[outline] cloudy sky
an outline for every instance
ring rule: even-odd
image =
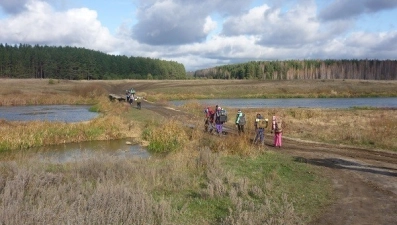
[[[58,46],[76,46],[116,55],[139,56],[177,61],[184,64],[186,69],[190,71],[222,65],[255,60],[326,59],[397,59],[397,0],[0,0],[0,43]]]

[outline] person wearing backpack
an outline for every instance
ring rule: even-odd
[[[214,119],[216,130],[219,136],[220,135],[222,134],[223,126],[224,120],[223,122],[222,116],[223,118],[222,112],[222,108],[218,106],[214,115]]]
[[[137,97],[136,99],[137,105],[137,109],[141,109],[141,106],[142,102],[141,104],[142,100],[142,97]]]
[[[268,123],[268,119],[264,119],[261,114],[258,113],[256,116],[255,123],[254,123],[256,134],[255,138],[254,139],[254,144],[256,144],[258,140],[260,141],[261,145],[264,145],[264,131],[266,127],[267,129]]]
[[[245,118],[245,114],[239,109],[238,109],[235,122],[236,126],[237,126],[239,135],[242,133],[244,133],[244,126],[246,122]]]
[[[274,147],[278,147],[281,148],[282,142],[282,123],[281,118],[277,116],[273,116],[272,119],[272,133],[273,131],[275,135],[274,138]]]

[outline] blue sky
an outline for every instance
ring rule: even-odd
[[[397,0],[199,0],[114,0],[110,1],[100,0],[0,0],[0,44],[34,44],[53,46],[77,46],[112,54],[148,57],[181,62],[188,71],[192,71],[221,65],[258,60],[327,59],[397,59]]]

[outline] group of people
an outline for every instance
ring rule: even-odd
[[[126,97],[127,101],[131,106],[135,100],[136,101],[137,107],[137,109],[141,109],[142,99],[144,98],[136,96],[135,98],[135,93],[136,93],[134,89],[132,88],[128,90],[126,90]]]
[[[259,139],[260,144],[264,145],[264,138],[265,130],[268,126],[268,119],[263,117],[260,113],[257,113],[255,120],[254,126],[255,126],[256,135],[254,139],[254,144],[256,144]],[[282,143],[282,135],[281,122],[281,118],[277,116],[272,116],[272,120],[271,133],[274,133],[274,137],[273,144],[274,147],[281,147]]]
[[[217,105],[213,111],[209,106],[205,110],[206,115],[205,126],[205,131],[212,133],[215,127],[217,134],[222,134],[223,125],[227,119],[227,114],[221,112],[226,111]],[[265,130],[268,127],[269,121],[268,119],[263,117],[260,113],[257,113],[254,124],[255,130],[255,137],[253,143],[257,145],[258,142],[264,146]],[[273,144],[276,147],[281,147],[282,143],[282,122],[280,117],[276,116],[272,116],[271,133],[274,133],[274,137]],[[239,109],[238,109],[235,120],[235,124],[238,130],[238,134],[240,135],[244,132],[244,128],[246,121],[245,114]],[[222,115],[226,114],[226,119],[222,119]]]
[[[132,105],[135,98],[135,93],[136,93],[134,89],[132,88],[128,90],[126,90],[126,98],[128,103]]]
[[[205,131],[207,131],[211,133],[215,130],[218,135],[224,134],[223,133],[223,124],[228,121],[227,120],[227,114],[226,110],[221,107],[217,105],[216,104],[215,109],[210,108],[212,107],[207,107],[205,110],[206,119],[205,120]]]

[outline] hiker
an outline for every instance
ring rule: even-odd
[[[209,107],[208,106],[205,110],[205,115],[206,113],[205,118],[206,116],[205,121],[205,131],[211,133],[212,133],[212,132],[214,128],[213,124],[214,122],[214,117],[215,111]]]
[[[214,118],[215,125],[218,135],[221,135],[222,133],[223,127],[223,123],[227,121],[227,115],[225,110],[218,106],[215,113]]]
[[[277,116],[273,116],[272,119],[272,133],[273,131],[275,135],[274,138],[274,147],[278,147],[281,148],[282,142],[282,123],[281,118]]]
[[[259,140],[261,145],[264,145],[264,131],[266,127],[267,129],[268,123],[268,119],[264,119],[261,114],[257,113],[254,125],[255,127],[256,135],[254,139],[254,144],[256,144],[259,138]]]
[[[129,100],[130,101],[128,101],[130,105],[132,105],[134,100],[133,94],[132,96],[130,93]]]
[[[235,123],[238,129],[238,134],[244,133],[244,126],[246,122],[245,117],[245,113],[244,115],[240,109],[238,109],[236,117]]]
[[[137,97],[136,99],[137,105],[137,109],[141,109],[141,105],[142,97]]]
[[[126,97],[128,103],[130,100],[130,94],[129,90],[126,90]]]

